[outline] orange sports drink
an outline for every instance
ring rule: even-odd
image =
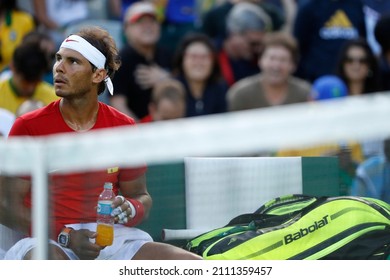
[[[111,216],[112,212],[112,203],[115,197],[115,193],[113,191],[113,184],[107,181],[104,185],[104,189],[99,196],[97,206],[97,227],[96,229],[97,235],[95,243],[101,246],[107,246],[112,245],[114,237],[114,218],[115,217]]]
[[[114,230],[113,225],[100,223],[97,225],[96,233],[97,231],[96,244],[97,244],[101,246],[107,246],[112,245],[114,236]]]

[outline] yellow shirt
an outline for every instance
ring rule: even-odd
[[[0,64],[0,71],[3,71],[9,64],[12,58],[13,53],[15,49],[21,42],[24,36],[35,28],[33,17],[29,14],[25,12],[21,11],[12,11],[9,15],[6,14],[4,20],[0,24],[0,43],[1,41],[0,50],[1,59]]]
[[[10,84],[10,79],[0,81],[0,107],[6,109],[15,114],[21,104],[25,101],[30,99],[40,101],[46,105],[54,101],[60,98],[55,94],[54,87],[50,84],[46,82],[42,82],[38,84],[32,97],[30,98],[24,97],[20,97],[15,93]]]
[[[300,149],[292,150],[283,150],[276,152],[276,156],[286,157],[291,156],[314,157],[317,156],[336,156],[341,149],[341,146],[337,144],[328,144],[326,145],[322,145]],[[348,143],[347,146],[351,153],[351,158],[355,163],[359,163],[363,161],[364,157],[362,151],[361,145],[355,143]]]

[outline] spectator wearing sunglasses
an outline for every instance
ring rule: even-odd
[[[362,2],[354,0],[318,0],[314,1],[308,1],[304,4],[300,5],[295,18],[293,29],[293,35],[297,40],[301,57],[295,75],[312,82],[320,76],[331,74],[336,66],[337,62],[337,58],[335,54],[339,53],[344,42],[361,37],[366,38],[366,25]]]
[[[382,90],[379,71],[378,60],[365,38],[359,38],[346,41],[343,45],[339,53],[339,59],[337,65],[336,74],[346,83],[348,90],[348,95],[358,95],[376,92]]]
[[[380,73],[378,59],[375,55],[366,39],[360,38],[354,39],[345,42],[340,50],[338,64],[336,72],[337,76],[341,78],[347,86],[348,96],[352,96],[375,93],[382,90],[381,76]],[[371,139],[373,140],[361,142],[363,157],[366,158],[382,153],[383,147],[383,143],[375,139]]]

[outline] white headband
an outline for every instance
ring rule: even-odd
[[[74,50],[78,52],[86,58],[92,64],[99,69],[105,69],[106,57],[96,48],[85,39],[77,35],[71,35],[65,39],[62,43],[60,47],[62,48],[66,48]],[[104,80],[106,84],[108,90],[111,95],[113,95],[113,85],[111,80],[109,76],[107,75]]]

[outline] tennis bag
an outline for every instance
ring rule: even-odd
[[[237,260],[266,260],[337,259],[387,259],[390,254],[390,205],[380,200],[371,198],[347,196],[333,197],[320,197],[301,195],[287,195],[272,200],[266,203],[253,213],[240,215],[233,219],[224,227],[215,229],[200,235],[188,241],[186,249],[200,255],[205,259],[216,260],[226,259]]]

